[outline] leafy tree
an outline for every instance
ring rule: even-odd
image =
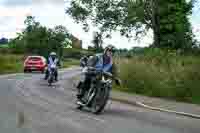
[[[170,48],[176,49],[181,48],[187,48],[191,47],[193,37],[190,24],[187,16],[191,14],[192,9],[194,0],[189,1],[191,2],[186,2],[186,0],[170,0],[166,1],[160,0],[71,0],[71,6],[65,12],[72,16],[77,23],[82,22],[84,29],[88,29],[88,24],[92,21],[93,25],[99,27],[100,31],[105,34],[109,34],[112,30],[116,31],[116,30],[120,31],[121,35],[128,37],[132,37],[133,30],[137,38],[141,35],[145,35],[150,29],[153,30],[154,40],[153,47]]]
[[[190,22],[189,23],[188,15],[190,15],[192,13],[193,1],[191,1],[188,3],[184,0],[175,1],[169,0],[171,1],[166,1],[161,4],[161,9],[159,9],[160,15],[160,47],[167,47],[175,49],[185,49],[183,50],[191,49],[191,48],[193,44],[193,35]],[[167,3],[168,7],[168,9],[165,8]]]
[[[104,49],[102,47],[103,41],[102,34],[98,32],[94,32],[94,34],[92,42],[94,44],[94,48],[96,52],[100,52]]]
[[[52,29],[48,29],[47,27],[41,25],[39,22],[35,21],[35,18],[32,16],[28,16],[24,22],[26,26],[25,30],[21,33],[19,33],[17,37],[11,42],[11,47],[15,49],[15,51],[22,52],[22,51],[25,52],[43,55],[43,56],[47,56],[49,52],[54,51],[58,53],[61,57],[63,53],[62,52],[64,47],[67,45],[68,41],[65,40],[70,39],[70,35],[68,31],[64,26],[60,25],[56,26]]]

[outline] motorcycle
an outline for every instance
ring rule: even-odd
[[[49,71],[48,82],[50,87],[54,81],[55,83],[55,77],[56,79],[55,75],[56,71],[56,65],[54,64],[53,63],[50,67]]]
[[[93,76],[89,90],[85,90],[84,96],[80,100],[85,102],[77,102],[77,108],[81,110],[84,106],[85,107],[89,108],[92,112],[92,113],[96,114],[100,114],[104,109],[109,99],[111,88],[112,90],[112,83],[113,77],[111,73],[100,71],[96,70],[95,68],[87,67],[82,70],[83,73],[89,73],[93,75]],[[82,91],[84,88],[82,89],[78,89],[78,91]]]

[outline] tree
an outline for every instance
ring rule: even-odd
[[[154,46],[163,48],[174,48],[174,49],[191,47],[192,38],[192,34],[190,24],[187,16],[191,14],[192,9],[194,0],[189,1],[191,2],[186,2],[186,0],[174,1],[170,0],[166,1],[160,0],[71,0],[71,6],[65,12],[72,16],[77,23],[82,22],[84,29],[87,29],[88,23],[92,21],[93,25],[99,27],[100,31],[105,34],[109,34],[113,29],[114,31],[119,30],[121,34],[127,37],[131,37],[134,30],[137,38],[140,35],[146,34],[149,29],[153,30],[154,38]]]
[[[103,41],[102,34],[98,32],[94,32],[94,34],[92,42],[94,44],[94,48],[96,52],[100,52],[104,49],[102,47]]]
[[[41,25],[39,22],[35,21],[35,18],[32,16],[28,16],[24,22],[26,26],[26,27],[22,33],[19,33],[17,37],[11,42],[12,46],[11,47],[16,51],[21,52],[25,52],[47,56],[51,51],[55,51],[56,52],[61,56],[62,56],[62,52],[64,47],[66,46],[70,39],[70,35],[68,31],[64,26],[60,25],[56,26],[52,29],[50,29],[46,27]]]
[[[175,1],[169,0],[171,1],[166,1],[161,4],[162,9],[159,9],[160,19],[160,47],[167,47],[175,49],[182,49],[187,50],[192,48],[193,42],[193,35],[190,22],[189,23],[188,14],[189,16],[192,12],[193,2],[195,1],[190,1],[189,3],[184,0]],[[165,7],[167,3],[168,7],[168,9],[167,11]]]
[[[8,43],[8,39],[3,37],[3,38],[0,39],[0,44],[7,44]]]

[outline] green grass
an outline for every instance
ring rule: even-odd
[[[0,64],[1,62],[0,69],[0,74],[15,73],[24,71],[23,70],[23,57],[22,55],[4,54],[0,54]]]
[[[4,44],[2,45],[1,43],[0,48],[9,48],[8,44]]]
[[[164,56],[136,56],[129,59],[119,59],[117,60],[120,71],[120,76],[123,82],[123,89],[118,87],[118,90],[122,90],[131,93],[141,94],[149,96],[157,97],[161,97],[174,100],[195,103],[200,104],[200,70],[199,72],[200,66],[200,57],[196,56],[185,56],[169,55]]]
[[[76,59],[64,59],[62,62],[62,68],[67,68],[72,66],[76,66],[80,64],[80,61]]]

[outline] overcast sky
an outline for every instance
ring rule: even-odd
[[[6,37],[11,38],[16,36],[16,32],[20,32],[24,27],[24,23],[23,23],[27,15],[32,15],[36,17],[36,20],[40,22],[41,24],[51,28],[55,26],[56,25],[62,25],[66,26],[69,31],[74,35],[83,40],[83,46],[86,47],[91,44],[92,35],[93,31],[91,30],[88,34],[83,31],[81,26],[75,23],[74,22],[69,16],[65,14],[65,10],[67,3],[62,0],[0,0],[0,37]],[[148,46],[152,41],[152,35],[150,32],[146,37],[142,38],[140,42],[133,41],[129,42],[125,37],[121,37],[118,33],[113,33],[113,35],[112,39],[104,41],[106,42],[114,44],[116,47],[121,48],[130,48],[134,46]],[[200,0],[196,0],[199,2],[195,5],[194,11],[193,9],[193,14],[191,17],[191,21],[193,28],[193,30],[199,41],[200,39]]]

